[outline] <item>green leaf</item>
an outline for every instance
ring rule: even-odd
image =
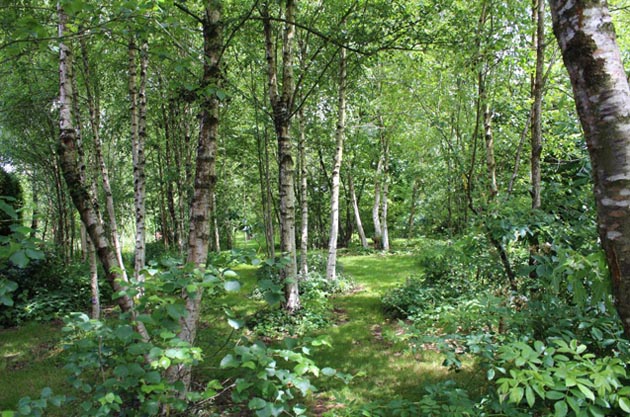
[[[548,391],[546,394],[546,397],[551,400],[559,400],[564,398],[565,397],[565,393],[553,390],[552,391]]]
[[[628,413],[630,413],[630,399],[629,399],[625,397],[620,397],[618,403],[620,408],[624,411]]]
[[[14,411],[10,411],[6,410],[8,411],[2,411],[1,413],[1,417],[13,417],[15,416],[15,412]]]
[[[170,317],[176,320],[178,320],[185,315],[185,310],[183,306],[179,304],[168,304],[166,307],[167,313]]]
[[[240,290],[241,286],[239,282],[235,280],[230,280],[232,281],[227,281],[224,283],[224,287],[227,292],[235,292]]]
[[[227,319],[229,326],[236,330],[240,329],[243,325],[243,323],[241,320],[237,320],[229,318]]]
[[[336,370],[335,369],[328,367],[326,367],[321,370],[321,373],[326,376],[332,376],[336,374]]]
[[[589,399],[592,401],[595,401],[595,397],[594,394],[589,388],[582,384],[577,384],[578,389]]]
[[[17,213],[13,207],[5,202],[4,199],[0,199],[0,210],[4,212],[8,215],[14,220],[18,220],[18,217]]]
[[[9,259],[11,263],[20,268],[25,268],[28,264],[29,260],[24,251],[22,250],[18,250],[17,252],[13,253]]]
[[[567,403],[564,401],[557,401],[554,405],[554,417],[563,417],[567,415],[568,411]]]
[[[487,378],[489,381],[494,379],[495,375],[495,370],[492,368],[490,368],[487,372]]]
[[[240,362],[234,358],[234,356],[230,354],[228,354],[221,360],[220,365],[221,368],[225,368],[238,367],[240,364]]]
[[[534,406],[535,402],[535,397],[533,392],[530,386],[527,386],[525,389],[525,395],[528,406],[531,408]]]
[[[593,417],[606,417],[606,413],[600,408],[594,405],[590,405],[588,408],[589,412],[591,413]]]
[[[258,410],[263,408],[267,405],[267,401],[263,399],[258,397],[254,397],[254,398],[250,400],[248,404],[248,408],[251,410]]]
[[[226,270],[223,272],[223,276],[226,278],[236,278],[238,275],[235,271],[231,270]]]
[[[509,398],[512,403],[517,404],[522,400],[524,393],[524,391],[522,387],[515,387],[510,393]]]

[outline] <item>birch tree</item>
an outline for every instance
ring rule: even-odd
[[[283,255],[288,257],[288,262],[281,272],[281,277],[284,282],[284,291],[285,295],[284,308],[291,313],[300,309],[297,276],[297,260],[295,236],[295,203],[294,180],[294,164],[290,131],[294,100],[294,78],[293,73],[295,24],[296,4],[295,0],[286,0],[284,11],[284,27],[282,34],[281,87],[279,83],[278,69],[275,56],[274,37],[272,31],[271,17],[269,13],[269,4],[265,3],[262,13],[268,74],[269,94],[278,146],[279,176],[280,220],[280,244]]]
[[[104,270],[106,279],[114,291],[118,293],[124,289],[120,283],[121,275],[117,267],[117,261],[100,220],[98,211],[94,204],[82,172],[85,172],[85,167],[81,163],[77,141],[77,132],[72,118],[73,96],[72,51],[65,38],[69,33],[67,26],[68,18],[61,4],[57,3],[58,18],[59,54],[59,103],[60,107],[59,116],[59,141],[58,150],[64,179],[68,187],[73,202],[79,213],[88,234],[95,247]],[[123,312],[129,312],[135,318],[134,300],[123,292],[117,302]],[[136,329],[144,340],[148,340],[149,336],[142,322],[135,321]]]
[[[220,62],[223,45],[222,38],[222,4],[220,0],[207,0],[204,16],[200,21],[203,29],[203,54],[204,60],[201,87],[203,94],[201,106],[200,123],[193,194],[190,210],[190,225],[188,237],[188,245],[187,262],[199,268],[204,268],[207,259],[210,236],[210,209],[216,181],[216,160],[219,119],[219,104],[218,91],[221,73]],[[203,293],[202,287],[198,287],[191,295],[185,288],[181,294],[185,302],[186,314],[180,318],[180,330],[178,336],[182,341],[193,344],[196,337]],[[168,369],[168,376],[170,381],[182,381],[187,388],[191,385],[191,366],[179,365]]]
[[[326,275],[327,279],[332,280],[336,279],[337,244],[339,229],[339,202],[341,170],[345,132],[346,106],[346,52],[345,48],[341,48],[340,53],[339,79],[338,102],[338,109],[336,133],[336,148],[332,176],[331,203],[331,213],[330,236],[329,243]]]
[[[599,234],[611,275],[613,292],[616,307],[623,324],[626,337],[630,337],[630,115],[630,90],[622,62],[611,18],[606,1],[578,0],[550,0],[554,33],[558,41],[571,82],[577,110],[584,133],[591,160],[598,220]]]

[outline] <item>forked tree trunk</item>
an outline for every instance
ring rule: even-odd
[[[216,94],[206,93],[201,105],[200,129],[197,149],[196,166],[193,194],[190,210],[190,226],[188,238],[188,247],[187,262],[203,269],[207,260],[210,237],[210,208],[216,180],[216,159],[219,118],[219,101]],[[222,46],[222,33],[221,4],[220,0],[208,0],[203,21],[204,53],[204,67],[201,91],[207,92],[211,87],[217,88],[220,84],[220,62]],[[181,328],[178,336],[182,341],[193,344],[196,336],[203,292],[200,286],[192,295],[186,290],[182,290],[182,297],[185,301],[186,315],[179,320]],[[169,368],[168,377],[170,381],[181,381],[188,390],[191,380],[191,366],[179,365]]]
[[[332,174],[331,205],[331,215],[330,236],[328,248],[328,254],[326,276],[328,280],[336,280],[337,244],[339,229],[339,202],[341,170],[345,134],[346,102],[346,52],[345,48],[341,48],[340,55],[339,80],[338,103],[338,116],[336,132],[336,149]]]
[[[578,114],[584,131],[593,169],[594,189],[597,206],[599,234],[606,255],[611,277],[616,307],[623,324],[626,337],[630,337],[630,91],[606,1],[576,0],[550,0],[554,32],[559,43],[572,84]]]
[[[95,247],[104,270],[106,279],[115,292],[120,292],[123,288],[120,283],[121,276],[118,270],[116,257],[111,248],[104,230],[99,220],[99,216],[81,173],[85,171],[85,167],[80,165],[78,156],[77,139],[77,133],[72,120],[73,95],[72,86],[72,57],[71,50],[65,42],[67,17],[60,3],[58,3],[58,34],[60,39],[59,54],[60,93],[59,97],[60,109],[60,131],[58,152],[60,156],[61,168],[73,202],[79,213],[82,221]],[[122,311],[131,313],[133,319],[135,315],[133,299],[124,294],[116,300]],[[149,340],[149,336],[142,322],[135,321],[136,329],[144,340]]]
[[[296,5],[294,0],[286,0],[285,13],[284,19],[285,23],[282,39],[282,89],[280,93],[278,85],[278,76],[271,24],[271,19],[269,15],[268,4],[264,5],[263,16],[263,24],[268,72],[269,94],[278,145],[279,178],[280,218],[280,244],[283,255],[288,257],[289,261],[280,274],[284,284],[285,301],[283,305],[284,309],[292,313],[300,309],[297,275],[297,264],[295,231],[294,163],[292,153],[292,143],[290,135],[290,126],[292,114],[294,93],[293,66],[293,47],[295,31],[294,21]]]

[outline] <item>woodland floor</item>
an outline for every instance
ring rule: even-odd
[[[359,404],[375,401],[387,402],[395,397],[409,400],[420,399],[426,385],[452,378],[462,387],[474,390],[481,380],[473,365],[467,362],[461,371],[454,373],[442,366],[443,356],[430,348],[413,353],[399,336],[404,332],[404,324],[387,319],[382,312],[380,298],[388,290],[403,282],[411,275],[420,271],[414,255],[386,255],[372,254],[360,256],[345,256],[340,259],[343,273],[353,278],[357,285],[351,293],[336,297],[332,300],[336,317],[334,325],[318,332],[329,336],[332,347],[320,347],[311,356],[320,368],[329,367],[355,376],[347,386],[339,381],[316,381],[315,385],[321,390],[310,401],[311,415],[318,415],[343,407],[341,399]],[[65,376],[61,370],[60,323],[29,323],[17,329],[0,330],[0,410],[13,408],[20,397],[28,395],[36,398],[43,387],[50,386],[57,392],[63,392]],[[197,370],[197,379],[202,380],[216,371],[216,364],[226,352],[231,340],[227,326],[213,324],[201,326],[199,342],[206,354],[205,362]],[[241,295],[226,298],[216,305],[208,306],[206,316],[209,320],[223,308],[229,306],[241,314],[252,314],[260,305],[245,298],[254,287],[255,269],[249,265],[237,268],[243,284]]]

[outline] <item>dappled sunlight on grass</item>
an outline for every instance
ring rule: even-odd
[[[13,408],[21,397],[28,395],[32,397],[38,397],[41,390],[47,386],[59,388],[64,386],[66,375],[61,369],[62,365],[58,357],[62,351],[59,344],[60,332],[60,326],[48,323],[28,323],[18,328],[0,330],[0,410]]]
[[[442,366],[444,358],[440,353],[429,350],[417,353],[410,352],[405,342],[396,339],[396,335],[402,331],[397,322],[387,319],[382,312],[380,297],[390,289],[402,283],[410,276],[423,272],[413,255],[372,255],[345,257],[340,260],[346,274],[352,277],[360,288],[354,293],[334,298],[333,303],[340,319],[337,324],[321,332],[330,337],[332,348],[316,351],[313,357],[320,367],[328,366],[357,376],[346,387],[337,381],[321,387],[328,391],[322,395],[332,398],[336,391],[346,398],[360,403],[374,401],[388,401],[395,397],[415,400],[420,398],[426,385],[452,379],[463,386],[475,385],[479,373],[469,360],[457,374]]]

